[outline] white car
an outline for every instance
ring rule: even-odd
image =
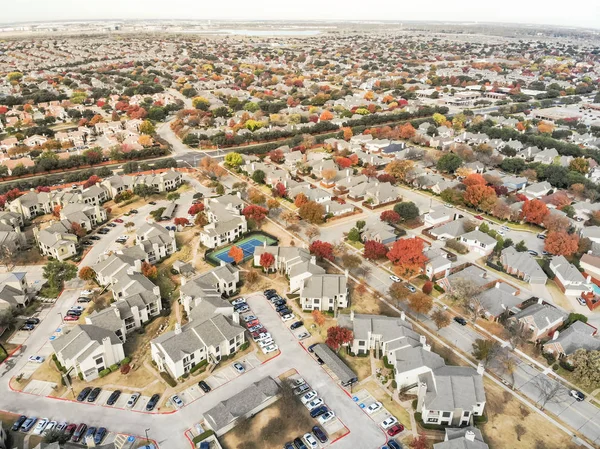
[[[296,317],[295,316],[294,314],[285,314],[287,315],[283,315],[281,319],[285,322],[288,321],[292,320]]]
[[[33,434],[36,435],[42,435],[43,431],[44,431],[47,424],[48,424],[49,420],[45,418],[43,418],[38,422],[33,431]]]
[[[265,348],[273,344],[274,342],[272,338],[270,338],[268,339],[262,340],[258,342],[259,347],[264,348]]]
[[[317,398],[313,400],[305,404],[305,405],[309,410],[313,410],[313,409],[322,405],[323,405],[324,402],[322,398]]]
[[[248,315],[244,317],[243,318],[244,322],[246,322],[246,323],[259,319],[254,315]]]
[[[320,416],[319,415],[318,420],[320,424],[324,424],[328,422],[334,418],[335,417],[335,413],[333,411],[329,411]]]
[[[397,419],[395,417],[391,416],[390,417],[386,419],[380,423],[381,427],[386,430],[392,426],[397,423]]]
[[[308,332],[303,332],[297,336],[298,340],[302,340],[310,337],[312,335]]]
[[[45,357],[43,356],[37,356],[31,355],[33,356],[29,356],[28,360],[29,362],[40,363],[40,364],[44,362],[45,361]]]
[[[95,292],[92,290],[83,290],[80,292],[80,296],[90,296]]]
[[[372,414],[373,414],[380,410],[383,406],[381,402],[374,402],[374,403],[367,407],[366,409],[367,413]]]
[[[264,348],[262,348],[263,353],[266,354],[273,352],[278,350],[278,346],[275,344],[273,344]]]
[[[303,404],[306,404],[317,397],[317,392],[313,390],[311,390],[302,396],[300,399]]]
[[[500,228],[497,232],[499,235],[504,236],[505,234],[505,230],[501,229]]]
[[[127,408],[131,408],[135,405],[139,398],[140,397],[140,393],[135,393],[131,395],[126,405]]]
[[[262,333],[259,333],[257,340],[265,340],[272,339],[270,333],[260,332]]]
[[[398,276],[392,275],[391,274],[390,278],[393,282],[398,283],[398,282],[402,282],[402,281]]]
[[[306,433],[303,437],[304,440],[308,447],[312,449],[315,449],[319,447],[317,442],[314,436],[310,433]]]
[[[78,311],[82,312],[84,309],[84,307],[83,306],[73,306],[68,309],[74,311]]]
[[[244,367],[241,363],[237,362],[233,364],[234,369],[240,374],[242,374],[245,372],[245,368]]]
[[[44,433],[45,436],[47,434],[58,426],[56,421],[50,421],[46,426],[43,433]]]
[[[241,297],[236,299],[231,302],[232,305],[235,306],[239,304],[246,303],[246,299]]]
[[[171,401],[175,408],[179,409],[183,407],[183,401],[176,395],[175,395],[171,397]]]

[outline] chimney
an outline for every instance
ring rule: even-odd
[[[483,376],[485,369],[484,364],[480,362],[477,367],[477,373],[482,376]]]
[[[423,346],[423,350],[428,351],[426,352],[431,352],[431,345],[427,344],[424,344]]]
[[[175,325],[174,334],[176,335],[180,335],[182,331],[181,329],[181,325],[178,321]]]
[[[425,345],[426,343],[426,337],[422,335],[421,334],[419,340],[421,345]]]
[[[351,310],[350,313],[350,321],[354,321],[355,314],[354,310]]]
[[[537,303],[537,304],[541,304],[539,305],[543,304],[543,300],[544,302],[543,298],[539,297]]]
[[[237,197],[241,199],[241,192],[237,191],[239,192],[236,192]]]
[[[232,320],[234,323],[239,325],[240,322],[239,317],[239,313],[237,312],[233,312],[232,315]]]
[[[500,282],[496,282],[495,284],[495,288],[497,288],[498,289],[500,285]]]
[[[185,285],[187,281],[185,276],[181,277],[180,280],[181,286]]]
[[[311,264],[316,265],[316,256],[314,255],[312,255],[310,261]]]
[[[473,431],[469,430],[465,432],[465,438],[467,441],[474,442],[475,438],[475,434]]]
[[[560,333],[557,329],[553,334],[552,337],[552,341],[558,340],[557,339]]]
[[[227,265],[225,261],[221,260],[220,262],[220,266],[225,266]]]
[[[344,274],[347,281],[349,277],[349,271],[347,268],[344,272]]]

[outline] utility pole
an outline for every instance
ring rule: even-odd
[[[145,428],[146,442],[149,446],[148,430],[149,432],[150,428],[147,428],[146,430]]]

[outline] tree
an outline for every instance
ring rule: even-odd
[[[305,230],[305,234],[306,236],[309,240],[310,241],[320,235],[320,231],[318,227],[313,225],[311,225]]]
[[[327,338],[325,343],[333,350],[337,352],[341,347],[343,345],[351,343],[353,339],[353,332],[349,329],[343,327],[337,326],[333,326],[327,329]]]
[[[76,222],[72,222],[71,224],[71,228],[70,232],[71,232],[78,237],[81,238],[85,236],[87,232],[80,224]]]
[[[60,218],[60,213],[62,209],[62,207],[61,205],[57,205],[53,207],[52,214],[55,218]]]
[[[256,222],[259,227],[266,217],[268,211],[266,208],[256,205],[250,205],[245,207],[242,211],[242,213],[248,220],[252,219]]]
[[[337,171],[336,169],[324,169],[326,170],[322,170],[321,175],[324,180],[328,182],[336,177],[338,172]]]
[[[555,255],[570,256],[578,251],[579,243],[579,237],[575,234],[569,234],[563,231],[553,231],[549,232],[545,241],[544,248],[547,252]]]
[[[275,261],[275,260],[274,256],[270,253],[265,252],[261,254],[259,262],[260,266],[263,267],[264,272],[268,272],[271,268]]]
[[[355,224],[356,228],[361,232],[364,227],[366,226],[366,222],[363,220],[358,220]]]
[[[292,211],[288,210],[286,210],[281,213],[280,218],[285,222],[286,226],[292,224],[297,223],[299,219],[296,213]]]
[[[514,430],[518,441],[521,441],[521,437],[527,432],[527,429],[522,424],[518,423],[514,426]]]
[[[479,185],[486,185],[487,183],[485,179],[484,179],[482,175],[475,173],[469,175],[463,180],[463,184],[468,187],[468,186]]]
[[[361,234],[358,229],[354,228],[352,228],[348,233],[347,237],[349,241],[356,242],[360,241],[361,237]]]
[[[300,207],[298,211],[298,215],[303,219],[310,223],[315,224],[319,224],[323,222],[323,218],[325,214],[325,209],[323,205],[312,201],[308,201]]]
[[[172,193],[168,193],[166,197],[167,200],[173,202],[177,201],[180,197],[181,196],[179,193],[175,192],[170,192]]]
[[[269,198],[267,201],[267,207],[269,210],[270,211],[275,211],[279,209],[281,205],[280,205],[279,201],[273,198]]]
[[[418,207],[412,202],[402,202],[394,205],[394,211],[400,216],[403,221],[408,221],[416,219],[420,214]]]
[[[569,169],[585,175],[586,174],[588,173],[589,169],[589,163],[585,158],[579,157],[581,158],[576,158],[571,161],[569,165]]]
[[[454,300],[462,303],[468,305],[471,299],[472,298],[480,294],[482,290],[479,286],[472,281],[467,279],[459,278],[454,280],[452,284],[452,288],[449,296]]]
[[[253,269],[251,269],[245,273],[245,280],[248,285],[254,285],[258,279],[259,275],[257,271]]]
[[[435,324],[436,324],[438,331],[442,328],[446,327],[450,324],[451,320],[450,315],[446,312],[441,309],[437,309],[432,313],[431,317]]]
[[[204,211],[205,208],[204,203],[199,203],[195,204],[192,204],[188,210],[188,214],[191,215],[195,215],[203,211]]]
[[[412,439],[409,444],[412,449],[426,449],[429,447],[427,435],[421,433],[416,437],[412,438]]]
[[[344,127],[343,129],[342,127],[343,133],[343,139],[347,141],[349,141],[353,135],[352,129],[349,127]]]
[[[101,181],[101,180],[98,176],[94,175],[91,175],[83,185],[83,189],[86,189],[92,186]]]
[[[594,350],[579,349],[570,357],[570,363],[574,368],[573,374],[575,378],[583,387],[590,388],[600,383],[600,351]]]
[[[433,289],[433,282],[429,281],[426,281],[423,286],[422,289],[423,293],[427,294],[431,294],[431,293]]]
[[[497,200],[497,196],[495,191],[492,187],[478,184],[476,185],[472,185],[467,188],[463,196],[465,203],[472,205],[478,210],[491,211]]]
[[[177,226],[184,226],[190,223],[188,219],[184,217],[176,217],[173,221],[173,223]]]
[[[554,125],[551,123],[542,121],[538,124],[537,128],[540,133],[546,134],[550,134],[552,133],[554,129]]]
[[[130,221],[131,222],[126,222],[124,225],[124,227],[129,229],[130,228],[135,227],[135,223]]]
[[[48,444],[54,443],[56,442],[62,445],[68,442],[70,438],[68,434],[58,430],[54,428],[48,431],[44,432],[44,436],[43,441]]]
[[[316,325],[320,327],[325,323],[325,317],[321,311],[319,310],[313,310],[311,314],[312,317]]]
[[[414,162],[409,160],[394,160],[386,165],[384,172],[392,176],[397,180],[402,182],[406,182],[407,175],[414,169]]]
[[[158,275],[157,267],[145,261],[142,264],[141,268],[141,272],[144,276],[153,281],[157,279]]]
[[[140,125],[139,130],[142,134],[151,135],[155,134],[155,128],[151,121],[147,120],[144,120]]]
[[[454,173],[455,170],[460,167],[462,163],[462,159],[454,153],[447,153],[441,157],[438,161],[436,165],[437,169],[443,172]]]
[[[402,125],[399,130],[399,137],[403,139],[410,139],[414,137],[416,132],[416,131],[412,124],[411,123],[407,123],[403,125]]]
[[[234,152],[230,152],[225,156],[224,160],[225,164],[231,167],[235,168],[241,166],[244,162],[242,155],[238,153]]]
[[[527,251],[527,247],[524,241],[525,240],[520,240],[515,246],[516,251],[519,252],[523,252]]]
[[[324,242],[319,240],[315,240],[317,241],[312,242],[309,248],[310,253],[316,256],[320,259],[326,259],[332,261],[334,260],[333,247],[332,243]]]
[[[71,263],[55,260],[50,260],[43,268],[43,277],[48,280],[49,287],[56,291],[62,289],[63,283],[72,279],[77,275],[77,266]]]
[[[244,253],[242,249],[237,246],[233,245],[230,249],[228,253],[228,256],[237,264],[239,264],[244,258]]]
[[[545,203],[540,200],[535,199],[530,201],[527,201],[523,204],[521,216],[523,220],[527,222],[536,224],[540,225],[544,220],[549,212],[548,208]]]
[[[568,218],[561,215],[557,213],[549,213],[544,220],[543,224],[545,228],[549,231],[566,232],[570,227],[570,222]]]
[[[396,224],[400,222],[401,218],[401,216],[396,212],[392,210],[388,210],[381,213],[380,218],[380,220],[389,224]]]
[[[387,254],[388,250],[387,246],[381,243],[374,240],[369,240],[364,243],[363,255],[366,259],[373,260],[378,260],[384,258]]]
[[[134,187],[133,193],[143,198],[144,199],[154,193],[154,189],[150,186],[145,184],[139,184]]]
[[[427,260],[426,256],[423,253],[423,241],[417,237],[397,240],[387,254],[388,259],[395,265],[398,267],[400,273],[404,276],[411,277],[420,271],[421,268]]]
[[[276,197],[285,197],[287,193],[287,189],[283,183],[279,182],[272,191],[273,195]]]
[[[345,254],[341,256],[341,258],[342,266],[347,269],[351,271],[355,269],[360,267],[362,263],[362,258],[359,256],[352,254]]]
[[[408,300],[409,307],[416,313],[422,314],[426,314],[430,311],[433,306],[433,298],[430,296],[420,292],[419,292],[409,295]]]
[[[301,192],[302,193],[297,194],[294,200],[294,203],[296,207],[300,208],[301,206],[305,204],[309,201],[305,194]]]
[[[266,198],[260,191],[256,189],[252,189],[248,194],[248,199],[251,203],[256,204],[264,204],[266,200]]]
[[[497,341],[493,340],[483,339],[476,339],[472,345],[473,349],[473,356],[478,360],[484,363],[484,365],[487,365],[489,361],[495,358],[497,354],[500,349],[500,345]]]
[[[280,149],[274,149],[268,153],[268,155],[271,161],[275,163],[280,163],[284,161],[285,160],[285,156],[282,150]]]
[[[388,289],[388,293],[390,297],[394,300],[397,306],[402,302],[406,301],[410,293],[406,287],[400,282],[394,282]]]
[[[84,266],[79,270],[79,274],[78,275],[81,280],[88,281],[94,280],[96,275],[95,270],[88,266]]]
[[[265,172],[261,170],[255,170],[251,177],[253,181],[257,183],[258,184],[264,184],[266,175],[265,176]]]
[[[543,411],[548,403],[559,403],[566,400],[566,390],[561,383],[555,380],[551,379],[547,376],[542,374],[539,374],[530,381],[536,388],[538,396],[537,402],[540,406],[541,410]]]

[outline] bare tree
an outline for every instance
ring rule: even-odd
[[[523,326],[517,321],[513,319],[509,323],[506,329],[508,331],[509,337],[508,339],[511,344],[514,349],[520,345],[525,344],[530,341],[532,333],[531,330]]]
[[[320,231],[318,227],[313,225],[311,225],[305,230],[305,234],[307,238],[311,241],[320,235]]]
[[[431,315],[432,320],[434,321],[436,325],[438,330],[449,325],[451,321],[450,315],[448,313],[441,309],[436,309]]]
[[[514,429],[517,436],[517,440],[520,441],[521,441],[521,437],[527,432],[527,430],[521,423],[515,425]]]
[[[494,360],[495,364],[497,364],[499,369],[510,378],[511,387],[514,388],[515,378],[514,374],[518,366],[517,360],[512,354],[510,350],[506,348],[504,348],[498,352]]]
[[[500,346],[498,342],[494,340],[482,339],[476,339],[472,345],[473,349],[473,354],[477,360],[481,361],[484,365],[488,364],[490,360],[495,359],[500,349]]]
[[[11,272],[14,268],[16,264],[16,254],[17,252],[15,247],[11,244],[9,245],[5,244],[0,246],[0,265],[5,265],[7,272]]]
[[[558,403],[564,401],[566,398],[566,390],[559,382],[549,379],[546,375],[540,374],[533,378],[531,382],[538,390],[538,398],[537,403],[540,405],[542,412],[548,403]]]

